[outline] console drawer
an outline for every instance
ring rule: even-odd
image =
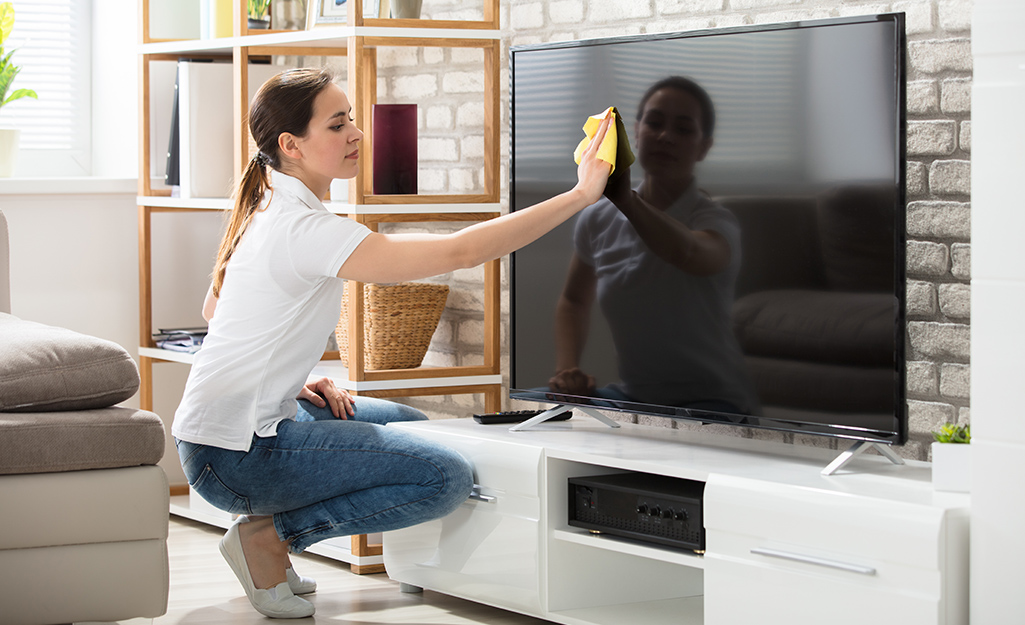
[[[541,553],[539,478],[543,454],[541,447],[447,435],[428,429],[409,428],[414,432],[453,448],[469,460],[474,469],[475,494],[447,517],[384,534],[384,563],[389,576],[395,580],[483,603],[532,615],[541,616]]]
[[[792,549],[827,558],[835,557],[855,565],[886,562],[930,570],[940,570],[940,553],[936,547],[944,530],[944,511],[936,507],[823,491],[743,478],[712,475],[708,481],[704,495],[705,521],[709,549],[734,551],[739,548]],[[759,558],[758,554],[731,554],[751,559]],[[725,540],[729,536],[751,538],[736,540]]]
[[[468,501],[447,517],[408,528],[384,533],[384,563],[389,576],[395,580],[511,610],[541,615],[540,584],[540,538],[537,501],[500,493],[496,502]],[[534,517],[521,514],[532,508]]]
[[[955,623],[943,573],[944,546],[949,541],[947,521],[941,508],[731,477],[711,476],[706,486],[704,504],[706,530],[705,581],[706,625],[778,619],[793,623],[828,622],[833,624],[890,623],[897,625]]]
[[[543,455],[543,448],[537,446],[491,440],[455,435],[425,427],[417,427],[418,422],[412,422],[408,427],[402,423],[393,423],[388,427],[399,427],[415,434],[453,448],[466,458],[474,468],[474,482],[485,488],[537,498],[540,491],[541,462]]]

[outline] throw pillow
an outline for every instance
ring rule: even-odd
[[[137,391],[140,381],[137,365],[130,355],[118,344],[65,329],[23,320],[8,314],[0,313],[0,412],[47,412],[104,408],[128,399]]]

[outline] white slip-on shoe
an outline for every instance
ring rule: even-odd
[[[315,580],[311,578],[298,575],[291,567],[286,569],[286,579],[291,590],[296,595],[307,594],[315,592],[317,588],[317,584]]]
[[[315,592],[317,588],[317,584],[315,580],[311,578],[299,575],[292,567],[286,568],[286,579],[293,594],[298,595],[307,594]],[[247,523],[251,520],[245,515],[241,515],[236,519],[236,523]]]
[[[291,590],[287,582],[283,582],[270,589],[258,589],[254,586],[242,548],[237,524],[231,526],[220,542],[219,547],[221,553],[242,585],[253,607],[260,613],[273,618],[301,618],[311,616],[316,612],[313,604],[296,596]]]

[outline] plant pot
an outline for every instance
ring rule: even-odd
[[[931,446],[932,458],[932,478],[934,490],[938,491],[961,492],[966,493],[970,491],[971,474],[971,444],[933,442]]]
[[[390,0],[391,14],[392,18],[419,19],[422,5],[422,0]]]
[[[13,129],[5,128],[0,130],[0,177],[6,178],[13,175],[20,139],[20,129]]]
[[[249,30],[266,30],[270,28],[270,19],[256,19],[249,16],[247,25]]]

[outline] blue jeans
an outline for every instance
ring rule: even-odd
[[[425,415],[413,408],[375,398],[355,397],[355,415],[344,421],[333,416],[329,408],[319,408],[301,399],[295,421],[283,420],[278,426],[276,437],[254,437],[248,453],[176,440],[185,475],[195,491],[214,506],[235,514],[271,515],[279,538],[289,542],[292,553],[300,553],[314,543],[333,537],[380,532],[411,526],[448,515],[469,497],[473,484],[472,470],[468,462],[454,450],[400,430],[384,427],[389,422],[427,419]]]

